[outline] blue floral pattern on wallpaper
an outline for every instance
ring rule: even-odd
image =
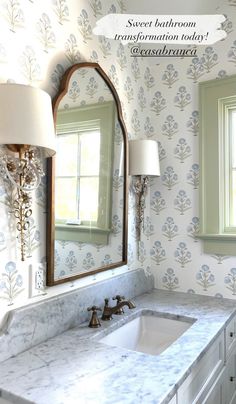
[[[138,249],[135,231],[135,208],[131,193],[129,202],[128,269],[134,269],[140,266],[153,272],[157,286],[164,289],[231,297],[236,295],[235,257],[226,257],[219,254],[213,256],[202,254],[202,243],[197,238],[200,223],[198,202],[199,190],[199,164],[198,141],[199,133],[198,82],[215,78],[220,79],[235,73],[236,59],[236,4],[234,0],[224,0],[216,11],[228,17],[223,26],[228,35],[226,39],[213,45],[197,47],[197,55],[192,58],[150,60],[130,57],[129,47],[115,41],[93,35],[92,30],[97,20],[110,12],[125,13],[127,1],[121,0],[96,0],[75,2],[71,0],[53,0],[49,2],[14,0],[4,0],[0,13],[2,34],[0,46],[0,82],[17,82],[41,87],[54,96],[59,87],[61,77],[67,68],[73,64],[86,60],[100,63],[112,81],[120,97],[129,138],[150,138],[158,141],[162,177],[151,181],[146,200],[145,216],[140,243]],[[0,188],[0,246],[1,260],[0,277],[1,281],[0,296],[1,302],[8,304],[21,301],[27,302],[29,285],[27,279],[29,264],[18,268],[19,248],[14,229],[14,220],[9,214],[13,207],[12,189],[1,179]],[[83,243],[57,242],[56,258],[62,274],[75,269],[80,261],[85,270],[93,266],[94,252],[99,252],[99,263],[109,264],[111,257],[104,247],[94,245],[90,252]],[[33,221],[29,230],[28,251],[31,262],[45,262],[45,182],[36,193]],[[113,232],[117,235],[120,230],[119,221],[122,205],[120,197],[118,211],[113,214]],[[113,175],[114,192],[119,192],[121,182],[114,166]],[[96,82],[91,81],[86,91],[91,98],[96,95]],[[70,92],[71,102],[81,95],[75,84]],[[115,135],[115,146],[121,146],[121,135],[118,128]],[[7,291],[9,283],[15,284],[14,293]],[[116,252],[119,257],[123,246],[118,245]]]
[[[2,296],[1,297],[6,300],[8,305],[12,305],[14,300],[23,290],[22,286],[23,284],[23,278],[21,274],[19,274],[19,272],[16,267],[16,263],[14,262],[9,262],[5,265],[5,269],[4,271],[1,275],[0,282],[0,291],[2,292]]]
[[[203,253],[202,243],[198,236],[200,227],[199,206],[199,180],[200,176],[199,155],[199,123],[198,100],[198,82],[217,78],[219,79],[235,74],[236,54],[235,26],[236,22],[236,8],[232,6],[233,1],[223,1],[217,12],[225,14],[226,18],[222,28],[229,34],[225,40],[206,47],[197,47],[197,55],[192,58],[172,59],[171,63],[167,60],[162,59],[156,67],[149,65],[148,74],[153,77],[154,87],[148,90],[150,109],[149,115],[150,123],[154,128],[151,138],[159,141],[166,154],[165,159],[160,161],[161,167],[161,178],[155,180],[155,185],[151,185],[150,202],[151,219],[155,229],[155,234],[151,236],[151,259],[158,267],[153,271],[158,287],[166,289],[217,296],[232,297],[236,295],[236,257],[227,257],[220,254],[208,255]],[[162,109],[161,103],[156,103],[158,109],[154,108],[154,98],[160,100],[161,96],[165,101],[166,108]]]

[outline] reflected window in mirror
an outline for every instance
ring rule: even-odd
[[[94,131],[86,130],[75,132],[62,133],[57,136],[57,144],[56,183],[56,194],[55,196],[57,201],[55,215],[56,223],[62,223],[70,225],[91,223],[97,227],[98,211],[99,170],[100,156],[100,128]],[[71,158],[64,163],[65,150]]]
[[[78,108],[62,109],[58,111],[56,128],[57,138],[57,147],[55,182],[55,214],[56,240],[68,240],[108,244],[108,238],[111,231],[112,213],[112,180],[114,149],[115,114],[114,101],[85,105]]]
[[[236,76],[232,76],[224,79],[217,79],[200,83],[200,121],[201,125],[200,136],[200,168],[201,172],[200,191],[200,212],[201,230],[199,236],[204,242],[204,252],[212,254],[232,255],[236,255],[236,158]]]
[[[49,196],[47,245],[48,275],[47,282],[49,286],[118,267],[127,264],[127,135],[122,116],[119,98],[113,85],[99,65],[95,63],[80,63],[69,68],[62,79],[60,89],[53,102],[54,115],[57,137],[57,154],[50,162],[48,171],[49,177]]]

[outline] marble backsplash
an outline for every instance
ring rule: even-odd
[[[154,287],[154,277],[148,273],[145,273],[143,269],[139,269],[115,277],[111,279],[102,281],[50,299],[14,310],[7,314],[0,330],[0,362],[5,360],[67,330],[76,326],[84,321],[88,321],[91,315],[86,308],[93,305],[103,308],[105,297],[111,298],[118,294],[124,295],[128,300],[153,289]],[[111,305],[115,304],[112,300]]]

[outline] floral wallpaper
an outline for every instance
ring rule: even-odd
[[[136,116],[139,116],[140,124],[144,124],[145,91],[143,86],[137,85],[144,75],[145,67],[144,61],[132,60],[129,55],[129,48],[117,42],[107,40],[106,38],[94,36],[91,32],[98,18],[109,13],[125,12],[126,8],[123,0],[96,1],[56,0],[49,1],[23,0],[0,0],[0,24],[1,28],[0,45],[0,81],[22,83],[42,88],[53,97],[56,93],[59,87],[61,77],[67,68],[75,63],[86,61],[98,62],[112,80],[121,100],[124,119],[129,133],[133,133],[132,124]],[[35,191],[33,210],[26,245],[27,259],[23,264],[20,260],[19,244],[15,228],[15,220],[12,214],[13,208],[13,191],[10,185],[1,177],[0,182],[0,252],[1,256],[0,277],[0,317],[10,307],[29,303],[36,298],[42,299],[84,284],[85,279],[47,289],[42,294],[34,290],[34,280],[31,271],[39,265],[46,266],[46,177],[44,177],[41,186]],[[129,265],[89,278],[88,283],[142,266],[150,270],[147,255],[149,241],[142,243],[142,263],[137,260],[136,241],[132,233],[132,223],[134,223],[134,212],[133,203],[131,197],[129,217]],[[84,246],[79,245],[68,245],[62,246],[63,254],[56,254],[56,259],[60,260],[60,271],[67,270],[81,270],[81,266],[87,269],[94,265],[93,255],[88,250],[81,264],[78,259]],[[109,252],[105,252],[103,246],[94,246],[99,260],[105,264],[110,262],[111,257]],[[122,202],[119,198],[118,215],[114,214],[113,227],[114,233],[120,234],[120,224],[119,216],[122,211]],[[120,189],[120,178],[114,166],[113,184],[114,192]],[[120,129],[117,125],[115,137],[116,148],[121,149],[121,134]],[[121,254],[121,244],[115,253],[118,258]],[[73,97],[77,96],[77,88],[74,88]],[[94,89],[91,82],[90,93]]]
[[[219,255],[212,256],[203,253],[203,246],[201,240],[196,237],[199,231],[199,145],[198,82],[217,78],[220,79],[235,73],[236,59],[236,10],[235,3],[225,0],[217,9],[217,13],[226,15],[226,20],[223,25],[223,29],[227,32],[227,39],[210,46],[197,46],[197,57],[192,58],[170,59],[166,58],[157,61],[157,65],[147,68],[153,79],[151,90],[146,93],[148,107],[146,109],[148,124],[154,130],[146,132],[146,137],[160,141],[161,150],[161,177],[150,187],[150,216],[145,218],[153,224],[153,233],[150,239],[150,252],[152,264],[152,268],[158,287],[162,289],[234,298],[236,294],[236,256],[232,257]]]
[[[0,81],[22,83],[41,87],[53,97],[58,89],[61,76],[70,65],[86,60],[100,63],[112,81],[120,97],[129,138],[149,138],[158,140],[161,165],[161,177],[152,179],[146,201],[146,208],[141,240],[138,250],[135,235],[135,200],[130,186],[129,204],[128,265],[123,271],[143,267],[147,274],[153,272],[158,287],[163,289],[228,297],[234,298],[236,294],[236,257],[212,256],[203,254],[201,241],[196,238],[199,228],[199,177],[198,134],[199,129],[198,108],[198,82],[215,78],[221,78],[235,73],[236,57],[236,3],[230,0],[221,1],[216,11],[227,16],[224,26],[228,36],[225,40],[210,46],[198,46],[196,58],[151,59],[131,58],[129,48],[116,41],[93,35],[92,30],[97,20],[108,13],[126,13],[127,0],[92,0],[88,1],[64,0],[0,0]],[[26,304],[31,301],[29,268],[39,263],[45,264],[45,237],[46,231],[45,208],[45,191],[46,177],[36,193],[27,244],[29,259],[22,264],[19,260],[19,248],[14,227],[14,220],[11,214],[12,191],[2,178],[0,184],[0,299],[2,311],[9,309],[8,305]],[[60,287],[48,288],[46,297],[60,292]],[[161,12],[157,7],[152,14]],[[67,291],[72,285],[64,285]],[[114,270],[108,276],[118,272]],[[75,285],[81,285],[79,280]]]

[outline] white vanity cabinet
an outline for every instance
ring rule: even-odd
[[[236,404],[236,315],[228,325],[225,330],[225,370],[223,383],[224,385],[224,395],[225,401],[222,403],[231,404]]]
[[[223,331],[203,357],[193,369],[191,373],[177,391],[177,404],[236,404],[236,315]]]
[[[202,404],[207,391],[214,382],[220,373],[223,367],[224,363],[224,333],[222,333],[216,340],[200,361],[199,361],[190,374],[178,390],[177,395],[178,401],[177,399],[178,404]]]
[[[201,404],[236,404],[236,349],[234,349],[234,352],[232,352],[227,361],[220,374],[211,388],[206,397]]]
[[[224,382],[223,380],[224,385],[225,395],[224,393],[225,399],[225,403],[228,404],[236,404],[236,347],[233,352],[231,354],[226,364]]]
[[[225,330],[225,343],[226,355],[226,359],[230,356],[232,351],[236,348],[236,316],[235,316],[226,327]]]
[[[176,394],[171,400],[169,403],[170,404],[177,404]]]
[[[224,367],[222,371],[212,386],[210,390],[205,398],[202,403],[203,404],[213,404],[211,403],[218,404],[226,404],[227,401],[225,401],[226,397],[226,390],[224,385],[225,377],[225,369]]]

